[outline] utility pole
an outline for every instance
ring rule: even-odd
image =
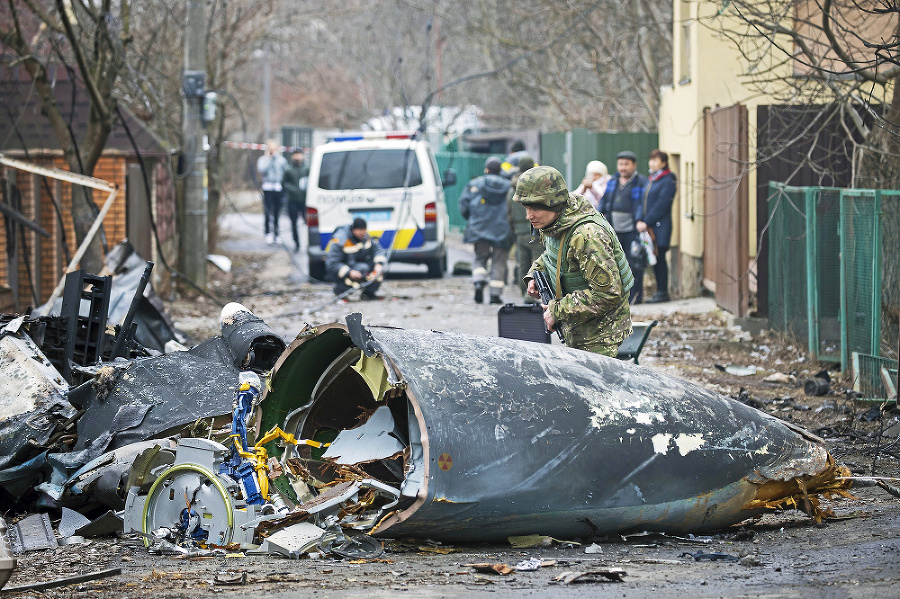
[[[187,277],[201,287],[207,287],[206,267],[206,258],[208,251],[207,212],[208,191],[207,184],[207,162],[204,126],[202,120],[202,111],[205,92],[206,66],[206,0],[188,0],[187,5],[187,16],[184,39],[185,67],[183,83],[183,138],[182,149],[184,161],[184,196],[182,222],[183,228],[179,231],[183,272]]]
[[[271,109],[271,63],[270,46],[268,41],[264,42],[262,58],[263,62],[263,101],[264,123],[264,139],[267,141],[272,138]]]

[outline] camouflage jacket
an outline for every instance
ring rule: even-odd
[[[584,222],[572,231],[566,251],[567,272],[580,272],[587,284],[587,288],[574,291],[550,302],[549,310],[561,325],[568,346],[614,356],[616,349],[632,332],[628,295],[622,284],[622,279],[614,257],[615,247],[619,242],[611,230],[591,222]],[[541,232],[545,245],[558,247],[574,223],[586,215],[596,213],[590,203],[582,196],[571,195],[566,207],[555,222]],[[549,271],[544,260],[552,260],[551,264],[556,264],[557,256],[546,252],[533,263],[529,273],[534,270]]]

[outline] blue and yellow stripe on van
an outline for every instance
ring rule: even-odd
[[[371,237],[379,239],[380,245],[385,249],[392,248],[396,250],[403,250],[423,247],[425,240],[423,229],[412,228],[408,229],[379,231],[370,228],[368,232]],[[333,233],[326,235],[320,235],[320,244],[323,250],[327,250],[328,245],[332,239]]]

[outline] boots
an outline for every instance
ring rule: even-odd
[[[475,282],[474,302],[479,303],[483,303],[484,299],[484,291],[485,283],[484,281]]]
[[[499,304],[497,305],[503,304],[503,301],[500,295],[491,294],[490,297],[490,304]]]

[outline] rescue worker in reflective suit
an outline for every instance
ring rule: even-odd
[[[586,198],[569,193],[564,177],[553,167],[539,166],[524,173],[518,178],[514,200],[525,207],[528,220],[541,234],[545,250],[533,264],[524,279],[530,296],[540,299],[532,273],[536,270],[545,271],[556,298],[543,305],[545,323],[550,331],[559,326],[569,347],[615,357],[619,346],[632,332],[628,292],[634,281],[627,259],[614,231],[604,217],[595,210]]]
[[[361,300],[374,300],[384,298],[376,293],[383,279],[383,271],[386,260],[386,255],[377,238],[370,237],[367,232],[367,222],[361,218],[355,218],[351,225],[336,229],[328,245],[325,265],[328,276],[335,283],[333,290],[336,295],[341,295],[348,290],[362,288]]]
[[[471,180],[459,198],[459,208],[461,216],[467,221],[463,242],[474,244],[475,258],[472,274],[472,278],[475,290],[474,299],[477,304],[484,300],[484,287],[489,286],[491,304],[502,304],[502,293],[506,282],[508,254],[513,242],[513,237],[508,218],[507,193],[510,188],[510,181],[501,175],[501,161],[496,157],[489,157],[485,163],[484,175]]]

